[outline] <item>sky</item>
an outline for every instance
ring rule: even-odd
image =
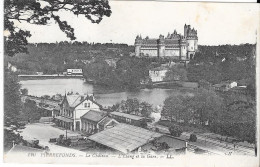
[[[148,36],[151,38],[158,38],[160,34],[166,36],[168,32],[173,33],[175,29],[179,33],[183,34],[183,28],[185,23],[198,30],[198,43],[201,45],[214,45],[231,44],[252,43],[256,43],[256,37],[257,23],[259,27],[259,15],[260,17],[259,7],[257,4],[235,3],[197,3],[177,2],[139,1],[110,1],[112,13],[111,17],[106,17],[98,24],[93,24],[83,16],[78,17],[68,12],[60,12],[61,19],[66,20],[75,30],[76,41],[83,41],[99,43],[125,43],[130,45],[134,44],[135,37],[140,34],[144,37]],[[23,23],[19,23],[18,26],[26,30],[30,30],[32,35],[29,39],[30,43],[50,42],[69,41],[69,40],[63,32],[59,30],[58,25],[54,23],[46,26],[31,25]]]

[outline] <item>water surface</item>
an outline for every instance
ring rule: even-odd
[[[163,105],[163,101],[172,94],[181,93],[176,89],[163,89],[159,88],[149,89],[144,89],[137,91],[123,91],[113,89],[113,90],[99,86],[94,85],[86,83],[81,79],[42,79],[40,80],[24,80],[20,81],[21,87],[28,89],[28,94],[36,96],[49,95],[51,96],[56,94],[60,94],[64,95],[66,91],[67,92],[73,91],[74,93],[78,92],[80,94],[84,94],[93,93],[96,99],[101,105],[106,106],[110,106],[128,98],[136,98],[141,101],[145,101],[153,105],[154,107],[159,105]]]

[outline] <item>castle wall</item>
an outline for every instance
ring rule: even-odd
[[[187,49],[188,52],[193,51],[191,52],[195,51],[195,40],[193,39],[187,39],[187,46],[188,44]]]
[[[195,40],[195,44],[194,48],[195,46],[195,51],[199,50],[198,49],[198,40]]]
[[[141,46],[137,45],[135,47],[135,54],[138,58],[140,55],[140,50]]]
[[[181,46],[181,59],[184,60],[186,59],[187,51],[187,46]]]
[[[160,45],[159,48],[159,57],[161,57],[165,56],[165,45]]]
[[[189,51],[187,54],[187,59],[193,59],[195,54],[195,51]]]
[[[172,34],[168,33],[168,35],[165,39],[163,35],[159,35],[159,39],[155,38],[150,39],[149,37],[142,39],[142,37],[138,35],[135,40],[135,52],[136,56],[140,56],[159,57],[172,57],[175,59],[187,60],[188,59],[193,58],[195,53],[198,49],[198,43],[197,30],[196,30],[188,25],[185,24],[184,29],[184,36],[183,36],[175,31]]]
[[[180,49],[178,48],[174,49],[166,49],[165,52],[165,56],[174,57],[179,58],[180,54]]]
[[[142,56],[143,53],[144,56],[148,55],[152,57],[157,57],[158,56],[158,52],[157,48],[151,48],[147,49],[145,48],[141,48],[140,52]]]

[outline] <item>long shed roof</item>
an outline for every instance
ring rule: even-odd
[[[112,112],[109,114],[119,116],[131,119],[136,120],[140,120],[145,118],[140,116],[129,114],[128,114],[121,112]]]
[[[106,146],[124,153],[130,152],[142,146],[150,141],[154,140],[154,139],[162,136],[163,134],[151,131],[138,127],[126,124],[121,123],[112,128],[110,128],[90,136],[89,135],[89,139],[96,142]]]

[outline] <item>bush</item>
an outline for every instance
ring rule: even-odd
[[[146,120],[144,120],[140,123],[140,127],[144,128],[148,128],[146,127],[148,126]]]
[[[191,134],[189,140],[191,142],[196,142],[197,140],[197,138],[195,134]]]
[[[178,137],[182,134],[183,130],[181,127],[177,126],[170,126],[169,129],[171,135],[177,137]]]

